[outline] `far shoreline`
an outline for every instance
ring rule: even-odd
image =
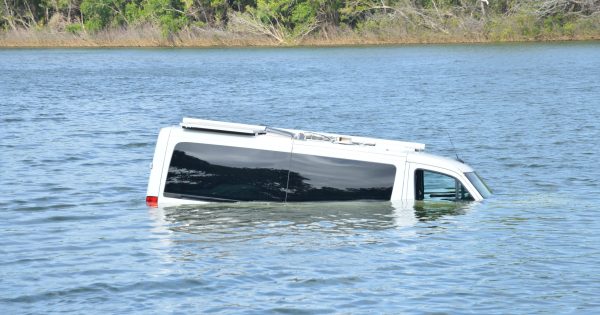
[[[166,38],[155,32],[134,32],[119,30],[111,30],[96,34],[74,34],[63,32],[21,30],[14,32],[0,32],[0,49],[69,48],[216,48],[321,48],[418,45],[447,45],[490,44],[572,42],[595,42],[600,40],[600,35],[593,34],[564,36],[564,35],[533,37],[516,36],[512,38],[498,39],[491,39],[481,34],[467,34],[463,36],[457,36],[428,33],[403,37],[381,35],[377,36],[338,35],[333,38],[313,37],[305,38],[298,41],[283,43],[275,41],[265,36],[224,32],[214,32],[208,31],[202,34],[180,34]]]

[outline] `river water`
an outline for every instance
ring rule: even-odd
[[[581,314],[600,313],[600,167],[600,42],[576,43],[481,45],[444,45],[389,47],[249,49],[144,49],[0,50],[0,314],[29,313],[140,313],[307,314],[318,313]],[[496,195],[482,203],[451,204],[429,203],[407,204],[371,202],[288,204],[245,203],[159,209],[146,208],[144,198],[158,128],[178,123],[184,116],[425,142],[429,152],[454,157],[455,151],[484,177]]]

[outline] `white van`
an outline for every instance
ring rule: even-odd
[[[471,167],[459,161],[424,153],[425,144],[343,135],[196,119],[184,118],[180,125],[162,128],[159,134],[151,168],[146,200],[151,207],[212,202],[256,201],[279,202],[367,200],[420,200],[481,201],[492,193]]]

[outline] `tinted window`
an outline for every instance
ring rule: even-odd
[[[415,200],[448,200],[452,201],[461,200],[473,200],[473,198],[461,183],[460,181],[451,176],[431,171],[423,170],[415,170]]]
[[[166,181],[165,192],[165,197],[184,198],[219,201],[284,201],[287,181],[290,153],[194,143],[180,143],[175,146]]]
[[[394,184],[396,169],[394,165],[351,160],[300,154],[293,154],[290,172],[290,180],[287,201],[334,201],[367,199],[376,200],[390,200]]]

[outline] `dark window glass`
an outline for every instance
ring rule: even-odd
[[[168,197],[218,201],[284,201],[287,181],[290,153],[195,143],[180,143],[175,146],[167,177],[164,196]]]
[[[287,201],[332,201],[355,200],[390,200],[395,179],[396,169],[394,165],[335,158],[317,156],[301,154],[293,154],[290,172],[290,178]]]
[[[451,176],[431,171],[423,170],[420,169],[415,171],[415,200],[447,200],[451,201],[464,200],[473,200],[473,198],[459,180]]]

